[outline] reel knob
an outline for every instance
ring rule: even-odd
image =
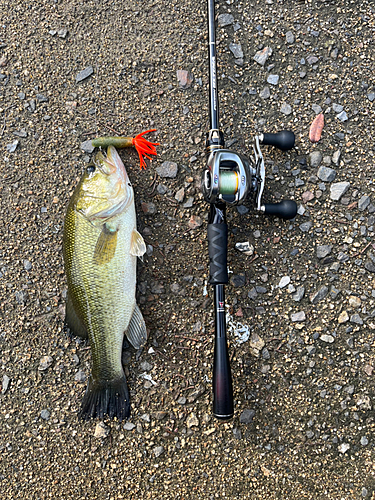
[[[271,145],[276,147],[282,151],[286,151],[292,149],[295,143],[295,135],[292,131],[284,130],[277,133],[267,133],[261,134],[260,139],[260,143],[266,145]]]
[[[261,210],[268,215],[273,215],[286,220],[293,219],[297,214],[297,210],[298,210],[296,202],[292,200],[284,200],[278,203],[269,203],[261,206]]]

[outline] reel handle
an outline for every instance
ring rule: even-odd
[[[292,200],[284,200],[278,203],[269,203],[262,205],[261,209],[264,213],[270,215],[274,215],[280,218],[288,220],[289,219],[293,219],[297,214],[297,210],[298,210],[296,202]]]
[[[292,149],[295,143],[295,135],[292,131],[284,130],[277,133],[267,133],[261,134],[260,139],[260,143],[266,145],[271,145],[276,147],[282,151],[286,151]]]

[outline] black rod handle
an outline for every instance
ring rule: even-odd
[[[213,413],[215,417],[222,420],[226,420],[232,418],[234,413],[232,377],[228,349],[226,333],[225,305],[224,290],[224,285],[215,285],[214,289],[215,301],[215,341],[214,354],[213,377]]]
[[[285,219],[293,219],[297,214],[297,210],[298,210],[296,202],[292,200],[284,200],[278,203],[271,203],[265,204],[262,208],[265,214],[274,215],[280,218]]]
[[[265,133],[260,136],[260,140],[261,144],[274,146],[283,151],[289,150],[293,148],[295,143],[295,135],[292,131],[284,130],[277,133]]]

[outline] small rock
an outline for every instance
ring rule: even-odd
[[[18,304],[23,305],[25,305],[28,299],[28,295],[27,291],[22,290],[15,292],[15,297]]]
[[[103,423],[105,422],[98,422],[96,425],[94,433],[94,437],[97,438],[106,438],[109,436],[110,432],[110,428]]]
[[[140,365],[140,367],[142,371],[146,371],[147,372],[152,370],[153,366],[153,365],[146,361],[143,361]]]
[[[318,259],[322,259],[331,253],[332,247],[331,245],[318,245],[317,248],[317,257]]]
[[[234,23],[234,19],[233,15],[226,13],[222,14],[221,13],[218,17],[218,26],[220,27],[224,27],[230,25]]]
[[[48,419],[49,421],[50,415],[50,411],[49,411],[46,409],[45,409],[41,411],[40,415],[42,419],[47,421]]]
[[[155,457],[157,458],[161,456],[164,452],[164,447],[162,446],[158,446],[154,448],[153,447],[153,452]]]
[[[363,195],[358,202],[358,210],[363,211],[368,207],[371,201],[369,196],[365,195]]]
[[[375,273],[375,266],[372,261],[367,261],[364,265],[365,269],[370,272],[373,273]]]
[[[90,154],[94,151],[95,147],[92,144],[91,140],[88,140],[81,143],[81,150],[85,152],[86,153]]]
[[[16,140],[12,143],[7,145],[6,147],[8,152],[10,153],[14,153],[18,146],[19,142],[20,141]]]
[[[339,294],[340,294],[340,290],[338,289],[333,285],[331,286],[330,295],[332,299],[336,299]]]
[[[299,311],[301,312],[291,314],[291,321],[294,322],[301,322],[305,321],[306,317],[305,312],[303,311]]]
[[[32,264],[29,260],[25,259],[23,262],[24,269],[27,271],[30,271],[32,268]]]
[[[145,215],[154,215],[157,211],[156,205],[152,202],[147,202],[149,203],[143,202],[141,204],[142,211],[143,211]]]
[[[262,338],[259,337],[256,333],[252,333],[251,337],[249,340],[250,351],[253,356],[259,357],[262,350],[265,345],[265,343]]]
[[[368,438],[365,436],[363,436],[360,441],[362,446],[367,446],[369,442]]]
[[[199,228],[203,223],[202,219],[198,216],[194,215],[192,215],[188,223],[189,228],[194,230],[195,229]]]
[[[242,287],[245,286],[246,282],[246,277],[244,273],[242,273],[238,275],[233,275],[230,280],[230,283],[236,288]]]
[[[339,201],[342,196],[347,192],[350,186],[350,182],[343,181],[345,182],[342,182],[336,183],[331,185],[330,190],[330,196],[331,200],[335,201]]]
[[[339,324],[341,324],[345,323],[349,321],[349,316],[347,312],[348,311],[342,311],[339,316],[338,319]]]
[[[40,371],[44,371],[48,369],[52,364],[53,362],[53,358],[50,356],[44,356],[40,359],[38,369]]]
[[[49,102],[49,98],[45,96],[42,94],[36,94],[36,97],[38,101],[39,102],[43,103],[44,102]]]
[[[350,317],[350,322],[355,324],[362,325],[363,325],[363,321],[359,314],[357,312]]]
[[[290,31],[288,31],[285,36],[286,38],[286,43],[289,44],[293,44],[295,40],[294,34]]]
[[[243,253],[246,255],[252,256],[254,253],[254,246],[249,243],[249,241],[245,242],[239,242],[235,244],[235,248],[242,253]]]
[[[363,369],[366,374],[366,375],[371,376],[372,376],[374,368],[373,366],[369,365],[365,365]]]
[[[290,282],[291,281],[289,276],[286,276],[282,277],[280,281],[278,286],[279,288],[283,288],[287,286]]]
[[[314,199],[314,193],[310,191],[305,191],[302,195],[302,202],[305,203],[306,203]]]
[[[367,97],[371,103],[372,102],[375,100],[375,94],[373,91],[371,94],[370,92],[367,96]]]
[[[240,423],[243,424],[251,424],[255,415],[255,410],[253,410],[247,409],[243,411],[240,416]]]
[[[161,166],[156,168],[156,171],[159,176],[165,178],[174,178],[177,176],[178,168],[177,163],[169,161],[165,161]]]
[[[344,122],[348,120],[348,116],[346,112],[344,111],[343,111],[337,115],[337,119],[338,119],[342,122]]]
[[[285,103],[283,103],[280,109],[280,112],[286,115],[290,115],[292,112],[292,108],[289,104]]]
[[[185,195],[185,191],[184,188],[182,188],[178,190],[175,195],[175,199],[180,203],[182,203],[183,200]]]
[[[340,164],[339,163],[339,161],[341,156],[341,152],[342,151],[338,150],[333,154],[332,158],[332,162],[336,165]]]
[[[195,413],[193,412],[187,417],[186,424],[189,429],[191,429],[190,428],[199,426],[199,421]]]
[[[259,93],[261,94],[259,94],[262,99],[266,99],[270,98],[270,90],[268,86],[267,86]]]
[[[305,292],[305,288],[302,286],[298,286],[297,289],[296,293],[292,295],[293,300],[296,300],[294,301],[299,302],[303,297]]]
[[[336,177],[336,171],[333,169],[329,167],[325,166],[321,166],[318,170],[317,174],[318,178],[324,182],[333,182]]]
[[[67,37],[68,31],[67,29],[61,29],[57,31],[57,34],[59,38],[65,39]]]
[[[86,381],[87,377],[85,372],[81,369],[77,371],[74,378],[76,380],[74,381],[80,382],[82,383]]]
[[[244,55],[242,49],[241,44],[238,44],[230,43],[229,46],[230,51],[232,52],[236,60],[237,59],[242,59]]]
[[[185,203],[183,204],[183,208],[188,209],[188,208],[192,208],[194,204],[194,197],[189,197]]]
[[[192,74],[186,70],[177,70],[177,79],[181,88],[189,88],[192,84],[194,80],[194,78]]]
[[[339,452],[344,454],[345,453],[350,449],[350,445],[347,443],[342,443],[338,448],[338,450]]]
[[[309,154],[309,162],[311,167],[316,168],[319,166],[322,160],[323,156],[321,152],[319,151],[314,151]]]
[[[134,429],[136,427],[135,424],[130,422],[126,422],[123,427],[124,430],[130,431]]]
[[[269,57],[272,55],[272,48],[270,47],[264,47],[263,49],[257,52],[253,58],[256,62],[262,66],[264,66]]]
[[[299,227],[302,232],[307,232],[311,229],[312,225],[312,223],[311,221],[307,221],[309,222],[302,223]]]
[[[78,83],[86,79],[92,75],[94,71],[92,66],[90,66],[79,72],[76,76],[76,83]]]
[[[309,56],[307,59],[307,61],[309,65],[313,65],[317,63],[319,59],[317,58],[319,57],[313,56]]]
[[[320,339],[324,342],[329,343],[333,343],[334,341],[334,337],[332,335],[326,334],[322,334],[324,335],[321,335]]]
[[[22,129],[18,131],[15,131],[12,133],[18,137],[22,138],[26,138],[28,135],[25,129]]]
[[[1,393],[4,394],[5,394],[9,387],[10,381],[11,381],[10,377],[5,374],[3,375],[2,384],[2,389]]]
[[[343,111],[344,107],[341,105],[337,103],[333,103],[332,106],[332,108],[335,113],[339,113]]]
[[[272,85],[277,85],[279,81],[279,75],[274,74],[270,74],[267,79],[267,83],[271,84]]]
[[[192,392],[188,397],[188,402],[190,403],[194,402],[198,399],[205,393],[206,389],[206,387],[202,384],[200,384],[197,389]]]
[[[361,305],[361,299],[358,297],[354,296],[350,296],[349,299],[349,305],[354,308],[359,308]]]
[[[357,407],[361,410],[372,410],[372,405],[370,397],[366,395],[358,395],[355,402]]]
[[[317,105],[318,104],[313,104],[312,107],[313,111],[318,115],[322,112],[322,110],[321,106]],[[311,141],[314,142],[319,142],[317,141]]]
[[[310,295],[310,299],[311,303],[315,305],[316,304],[325,298],[329,291],[327,286],[322,286],[318,291],[313,294]]]

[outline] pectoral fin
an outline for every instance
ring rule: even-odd
[[[117,243],[117,235],[118,229],[111,227],[107,222],[103,227],[98,239],[95,247],[93,260],[96,265],[102,265],[111,261],[115,254]]]
[[[128,339],[135,349],[139,349],[146,343],[147,339],[147,332],[145,323],[141,312],[137,304],[136,305],[126,333]]]
[[[135,228],[132,232],[131,239],[131,247],[130,251],[131,255],[135,256],[140,257],[146,252],[146,246],[142,236]]]
[[[83,323],[77,314],[72,300],[68,291],[66,302],[66,306],[65,323],[66,327],[69,329],[71,334],[82,338],[87,340],[88,336],[87,330]]]

